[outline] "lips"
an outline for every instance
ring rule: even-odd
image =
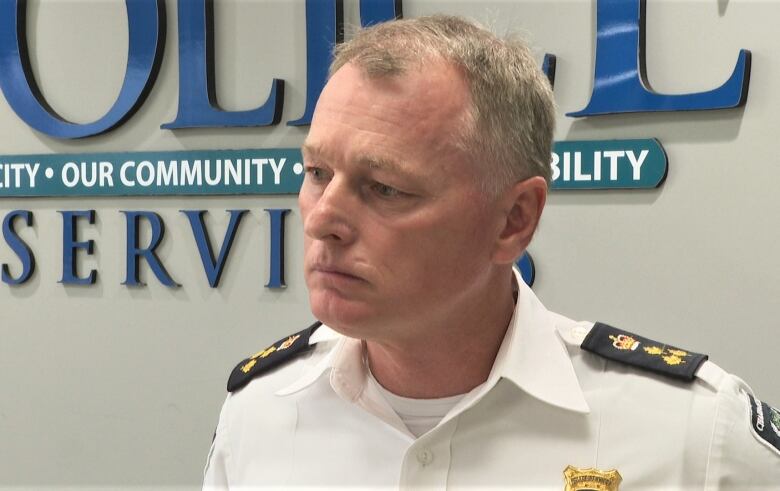
[[[364,281],[366,280],[349,269],[337,266],[326,264],[315,264],[310,268],[311,272],[320,274],[325,277],[341,280]]]

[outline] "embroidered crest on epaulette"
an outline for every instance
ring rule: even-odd
[[[773,407],[748,394],[750,406],[751,424],[756,436],[771,447],[771,448],[780,454],[780,410]]]
[[[692,352],[661,343],[597,322],[580,345],[582,349],[596,354],[611,360],[623,363],[680,380],[693,381],[697,370],[709,356]]]
[[[282,339],[268,347],[243,360],[235,367],[230,376],[227,385],[227,391],[233,392],[242,388],[253,379],[272,368],[279,366],[309,350],[309,338],[322,323],[318,321],[307,328],[299,332]]]

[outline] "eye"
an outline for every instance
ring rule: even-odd
[[[373,184],[372,188],[377,194],[384,198],[391,198],[398,197],[404,194],[404,193],[395,188],[385,184],[377,182]]]
[[[317,182],[322,182],[327,180],[327,175],[324,169],[314,166],[306,166],[305,170],[306,174],[312,181]]]

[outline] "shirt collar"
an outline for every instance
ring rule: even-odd
[[[565,344],[556,327],[557,317],[548,311],[521,278],[519,272],[515,270],[515,276],[518,288],[516,306],[501,347],[498,353],[487,385],[492,385],[491,380],[495,382],[500,378],[505,378],[530,395],[546,403],[565,409],[581,413],[589,413],[590,409],[581,388]]]
[[[539,400],[557,407],[581,413],[588,413],[590,410],[580,386],[566,347],[556,328],[556,317],[547,310],[515,270],[515,275],[518,292],[515,309],[487,382],[471,393],[479,399],[502,378],[508,379],[519,388]],[[292,384],[276,392],[280,396],[289,395],[310,386],[326,372],[330,370],[330,383],[334,390],[346,400],[355,401],[360,395],[366,382],[366,372],[363,360],[363,349],[361,340],[342,336],[323,324],[310,339],[310,343],[321,343],[332,346],[323,356],[312,362]]]
[[[362,342],[357,339],[347,337],[340,334],[323,324],[310,339],[310,345],[321,343],[326,351],[307,366],[299,377],[291,384],[279,390],[275,394],[279,396],[289,395],[304,389],[311,385],[321,377],[328,370],[332,380],[337,376],[349,390],[340,391],[334,383],[334,389],[347,399],[353,400],[358,396],[365,381],[365,372],[363,368]]]

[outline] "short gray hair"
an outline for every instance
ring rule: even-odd
[[[472,100],[471,123],[465,128],[459,144],[476,160],[490,160],[495,177],[486,179],[485,191],[493,194],[516,182],[535,176],[543,176],[549,184],[551,177],[551,156],[555,111],[551,86],[526,45],[518,39],[502,39],[473,22],[459,17],[436,15],[383,23],[358,31],[352,39],[337,46],[330,70],[331,75],[347,63],[354,63],[370,76],[395,76],[403,74],[410,67],[418,67],[432,58],[439,58],[458,67],[463,72]]]

